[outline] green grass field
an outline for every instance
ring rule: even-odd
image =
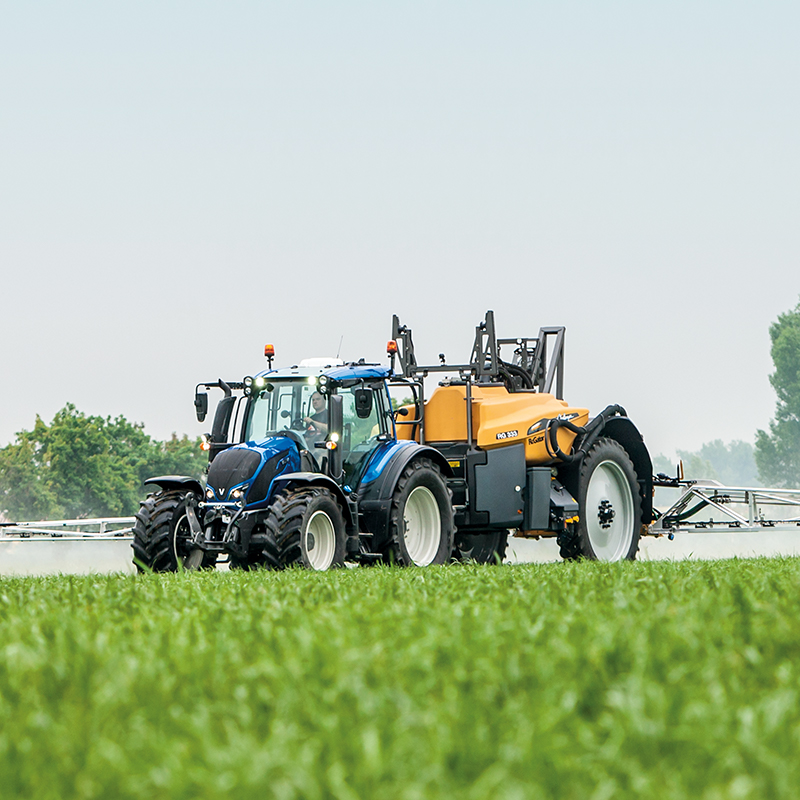
[[[589,563],[417,569],[377,568],[315,574],[302,571],[21,579],[0,580],[0,794],[4,798],[482,798],[797,798],[800,783],[800,559],[764,559],[751,561],[603,564]]]

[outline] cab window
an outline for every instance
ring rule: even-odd
[[[305,381],[273,381],[268,383],[266,389],[252,401],[245,428],[244,441],[262,441],[269,436],[284,430],[294,430],[304,436],[306,427],[302,419],[313,415],[315,411],[311,399],[312,394],[316,391],[316,386]]]
[[[378,437],[388,432],[384,393],[360,386],[341,388],[338,393],[343,399],[343,425],[342,446],[345,483],[355,486],[359,481],[372,453],[381,442]]]

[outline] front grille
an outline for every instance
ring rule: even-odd
[[[208,485],[214,489],[220,499],[224,499],[224,495],[234,486],[238,485],[253,476],[261,462],[261,457],[259,453],[242,448],[232,448],[219,453],[209,467],[208,478]]]

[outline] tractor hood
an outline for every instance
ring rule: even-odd
[[[234,446],[219,453],[209,466],[206,495],[207,502],[239,502],[244,495],[247,508],[260,507],[268,499],[272,482],[277,475],[300,469],[300,457],[297,443],[285,436],[275,436],[256,444],[251,442]]]

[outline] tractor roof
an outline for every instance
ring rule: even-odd
[[[362,379],[384,379],[390,377],[390,371],[388,367],[377,364],[351,364],[341,365],[310,365],[304,364],[273,370],[268,370],[258,373],[259,376],[268,376],[275,379],[305,379],[322,375],[326,375],[332,380],[337,382]]]

